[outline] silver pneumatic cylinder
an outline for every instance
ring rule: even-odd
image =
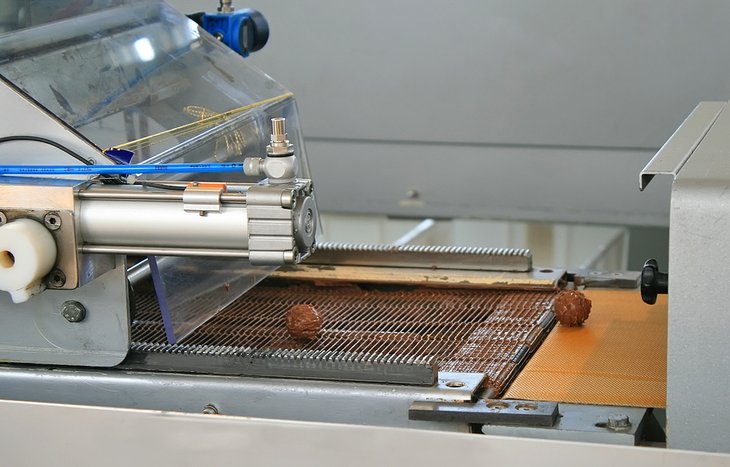
[[[222,205],[219,211],[209,212],[203,216],[185,211],[181,202],[119,200],[97,199],[80,199],[79,204],[78,219],[80,232],[84,245],[140,246],[161,248],[224,249],[248,250],[248,215],[245,205]]]

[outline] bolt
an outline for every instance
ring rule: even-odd
[[[314,228],[314,226],[313,213],[311,209],[308,209],[306,214],[305,221],[305,231],[307,234],[311,234]]]
[[[58,288],[63,287],[66,281],[66,277],[62,270],[55,269],[51,271],[48,277],[48,285],[53,288]]]
[[[461,381],[455,380],[450,380],[452,381],[448,381],[444,384],[448,387],[453,388],[459,388],[465,386],[465,383]]]
[[[608,420],[606,427],[611,430],[616,431],[625,431],[630,429],[632,425],[629,419],[628,415],[619,413],[609,415]]]
[[[7,222],[7,218],[5,214],[2,212],[0,212],[0,225],[2,225],[6,223]]]
[[[48,212],[44,217],[44,223],[47,228],[53,231],[58,230],[61,226],[61,218],[58,214],[53,212]]]
[[[73,323],[80,322],[84,320],[86,315],[86,310],[84,306],[80,303],[76,301],[70,300],[63,303],[61,307],[61,314],[68,322]]]
[[[420,197],[420,193],[416,190],[415,189],[411,189],[407,191],[406,195],[407,199],[412,199],[414,200],[419,198]]]
[[[205,405],[202,411],[203,414],[210,415],[215,415],[219,414],[219,412],[216,406],[212,404],[209,404]]]
[[[54,269],[48,276],[48,286],[55,289],[61,288],[66,282],[66,275],[59,269]]]

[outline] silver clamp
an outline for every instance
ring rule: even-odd
[[[221,194],[227,190],[225,184],[208,184],[202,185],[196,182],[194,182],[183,191],[183,207],[186,212],[198,212],[202,217],[208,212],[219,212],[221,209]]]

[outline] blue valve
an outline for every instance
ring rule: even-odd
[[[269,28],[267,20],[261,13],[253,9],[243,9],[229,12],[207,13],[199,13],[189,16],[208,32],[242,56],[246,57],[252,52],[260,50],[267,43],[269,35]]]

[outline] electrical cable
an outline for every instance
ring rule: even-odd
[[[29,141],[43,143],[54,147],[64,152],[85,165],[92,165],[92,162],[84,158],[72,150],[57,142],[46,138],[36,136],[22,135],[14,135],[0,138],[0,143],[19,141]]]

